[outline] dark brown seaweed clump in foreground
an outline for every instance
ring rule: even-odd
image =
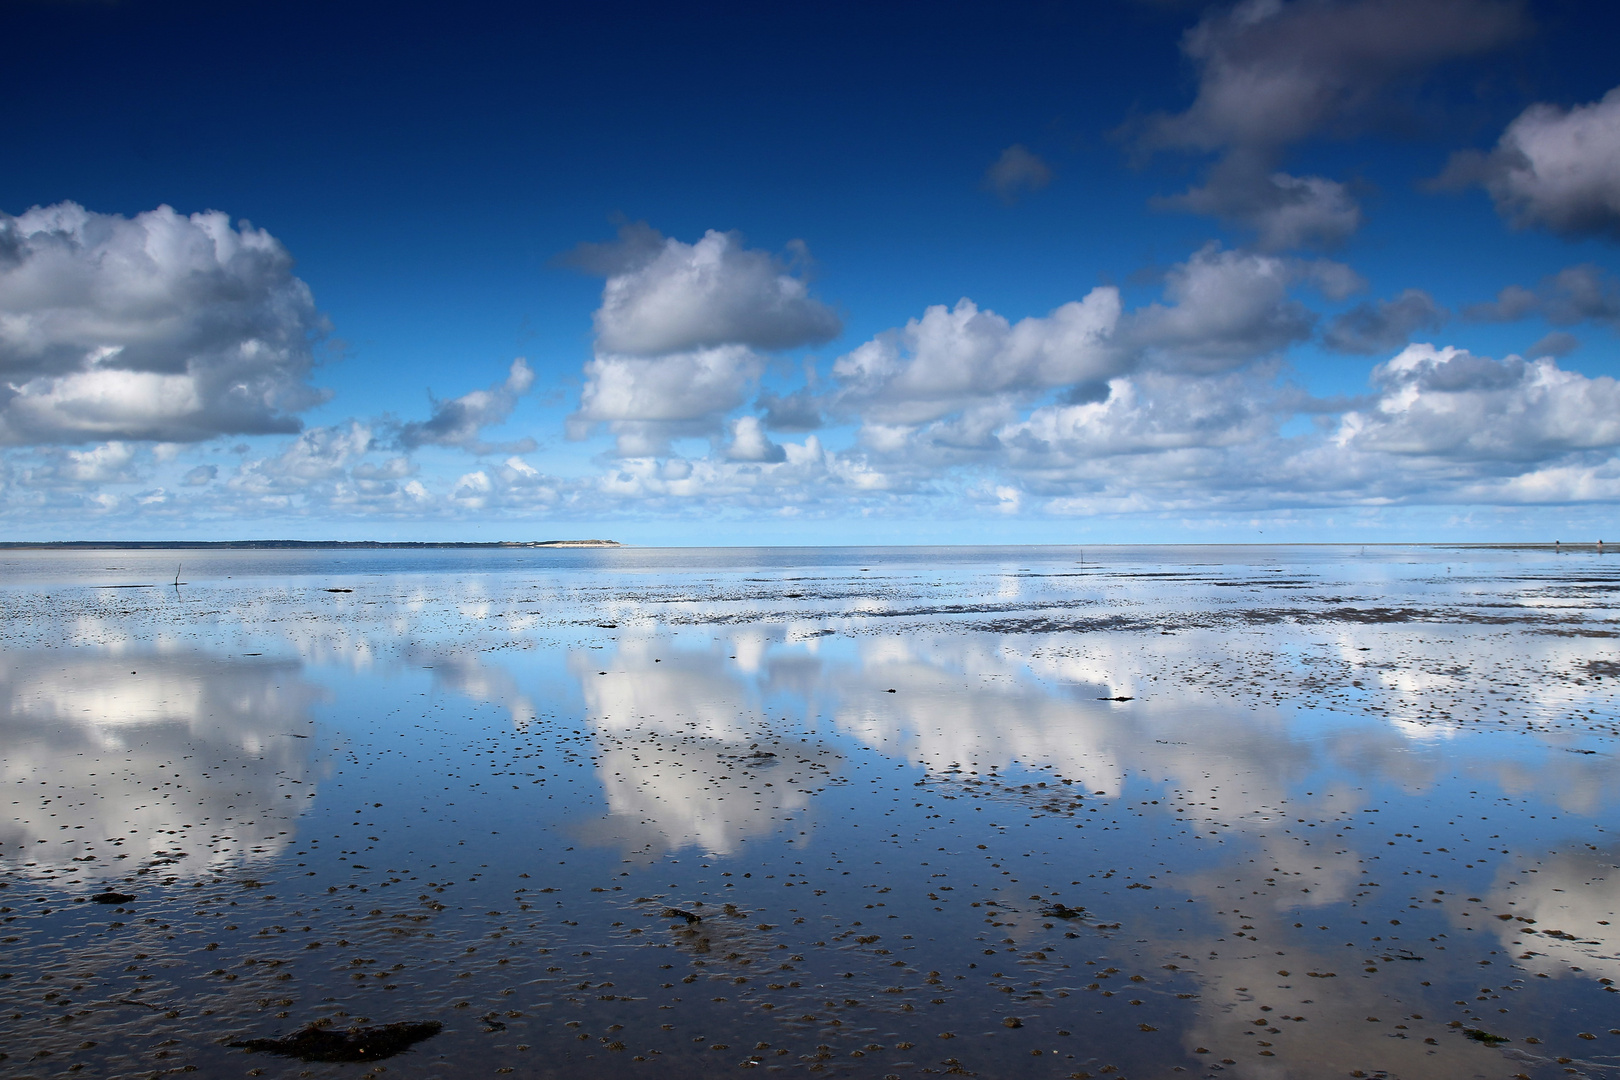
[[[436,1021],[397,1023],[338,1031],[312,1024],[282,1039],[255,1039],[230,1043],[231,1047],[297,1058],[307,1062],[334,1062],[378,1060],[396,1055],[416,1043],[437,1035],[442,1029],[442,1024]]]

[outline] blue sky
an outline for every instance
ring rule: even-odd
[[[598,534],[636,543],[1075,542],[1566,538],[1620,534],[1620,354],[1620,68],[1611,55],[1620,19],[1603,3],[1447,0],[747,5],[499,5],[29,2],[7,4],[12,50],[0,76],[9,119],[0,218],[0,534],[7,539],[280,537],[521,540]]]

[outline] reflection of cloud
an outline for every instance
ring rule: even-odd
[[[0,862],[101,876],[125,857],[175,859],[166,872],[187,875],[271,857],[289,843],[290,825],[314,793],[308,752],[309,706],[318,691],[298,678],[301,665],[294,661],[231,659],[174,651],[106,653],[58,651],[0,654],[0,743],[6,747],[0,781],[27,793],[10,819],[0,822]]]
[[[1448,1031],[1442,1018],[1412,1016],[1379,984],[1350,977],[1359,970],[1344,956],[1292,948],[1285,957],[1276,955],[1274,944],[1288,937],[1282,921],[1233,914],[1234,927],[1250,925],[1261,943],[1246,950],[1229,942],[1216,945],[1221,959],[1190,962],[1200,977],[1201,998],[1196,1017],[1181,1036],[1186,1049],[1208,1048],[1208,1059],[1237,1058],[1245,1062],[1236,1075],[1259,1080],[1350,1075],[1349,1066],[1364,1063],[1377,1074],[1450,1080],[1502,1074],[1501,1052]],[[1312,977],[1306,972],[1335,974],[1331,979]],[[1439,1048],[1425,1043],[1426,1037],[1438,1040]],[[1384,1036],[1369,1047],[1369,1035]]]
[[[841,698],[835,720],[839,727],[872,746],[918,761],[932,769],[971,764],[980,768],[1013,762],[1051,766],[1060,775],[1083,783],[1091,790],[1117,794],[1124,776],[1115,747],[1115,723],[1105,710],[1054,697],[1013,676],[1013,666],[975,637],[934,641],[928,653],[914,652],[911,641],[884,638],[863,647],[860,667],[829,674]]]
[[[749,838],[769,835],[787,818],[806,809],[810,790],[822,785],[842,760],[823,747],[774,735],[757,702],[735,674],[729,656],[680,650],[665,641],[629,640],[615,652],[573,653],[568,666],[579,680],[600,751],[599,768],[611,816],[602,828],[634,848],[673,851],[690,845],[715,854],[729,854]],[[738,659],[757,656],[738,642]]]
[[[840,726],[872,745],[912,757],[936,771],[957,763],[983,771],[1012,764],[1042,768],[1118,799],[1131,772],[1165,783],[1169,803],[1204,835],[1235,830],[1252,847],[1262,878],[1287,882],[1285,889],[1270,888],[1268,902],[1287,907],[1330,905],[1345,898],[1362,870],[1352,850],[1332,850],[1287,831],[1294,818],[1280,808],[1315,817],[1357,810],[1352,798],[1324,794],[1313,802],[1294,799],[1293,787],[1320,765],[1315,747],[1293,736],[1279,715],[1187,701],[1183,696],[1118,703],[1086,700],[1139,693],[1140,664],[1106,641],[1081,656],[1044,653],[1051,641],[1037,640],[1037,671],[1066,680],[1081,700],[1056,696],[1029,679],[1025,659],[1009,644],[964,638],[930,641],[926,654],[891,640],[864,649],[860,671],[835,673],[845,704],[837,716]],[[1190,874],[1181,885],[1211,899],[1232,897],[1230,876]],[[1387,734],[1388,756],[1399,760],[1404,741]]]
[[[514,727],[524,731],[535,718],[536,711],[532,701],[519,687],[508,671],[503,668],[487,664],[475,653],[440,651],[424,647],[413,647],[407,651],[407,663],[432,669],[436,686],[481,702],[497,703],[509,709]]]
[[[1522,867],[1502,873],[1485,906],[1492,916],[1478,915],[1493,924],[1505,947],[1530,953],[1519,960],[1526,970],[1556,976],[1574,969],[1592,977],[1620,978],[1620,869],[1620,849],[1612,847],[1606,850],[1588,846],[1585,850],[1558,853],[1533,869]]]

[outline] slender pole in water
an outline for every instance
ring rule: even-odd
[[[174,580],[174,587],[178,588],[180,582],[179,580],[183,563],[181,564],[177,564],[177,571]]]

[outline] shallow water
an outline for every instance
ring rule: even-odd
[[[1556,1077],[1620,1073],[1617,782],[1620,561],[1593,553],[1399,548],[0,552],[0,743],[8,805],[0,809],[0,1071],[9,1076],[145,1076],[190,1069],[211,1076],[705,1076],[752,1068],[842,1076]],[[443,1030],[378,1064],[305,1063],[227,1044],[288,1036],[315,1020],[348,1026],[440,1022]]]

